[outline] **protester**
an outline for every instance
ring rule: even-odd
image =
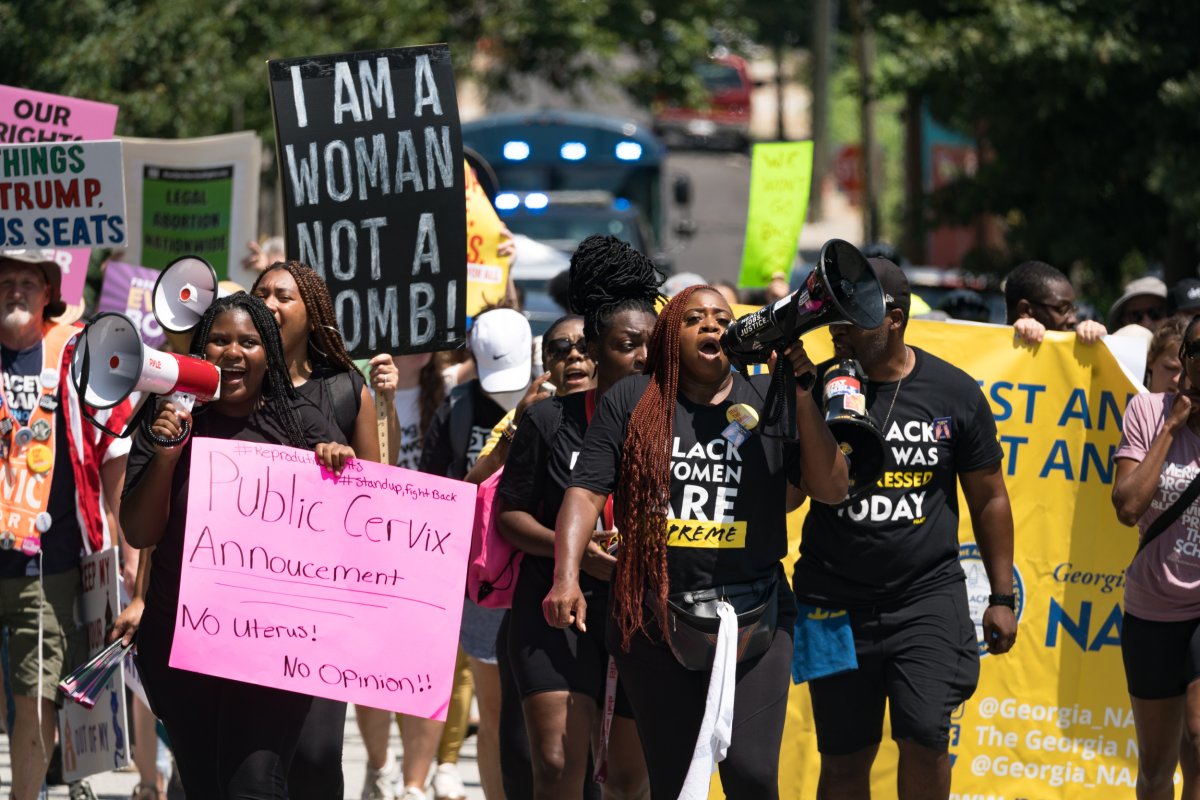
[[[722,295],[730,305],[732,307],[741,302],[739,292],[735,285],[729,282],[723,281],[719,281],[712,284]]]
[[[961,484],[992,591],[983,618],[984,643],[993,655],[1010,651],[1017,633],[1012,568],[1013,522],[1001,468],[1002,454],[991,409],[976,381],[961,370],[904,342],[909,312],[909,286],[903,271],[888,260],[870,259],[885,294],[886,315],[881,326],[867,331],[839,323],[830,327],[836,359],[856,359],[865,373],[867,414],[886,439],[883,475],[879,483],[843,502],[814,498],[804,524],[802,543],[793,578],[799,613],[797,639],[807,644],[824,640],[842,643],[825,654],[798,645],[796,659],[800,678],[808,679],[821,764],[817,796],[823,800],[869,798],[870,772],[880,741],[885,701],[889,704],[892,736],[899,745],[898,798],[948,798],[951,772],[948,745],[951,712],[973,694],[979,674],[979,654],[959,557],[957,492]],[[839,673],[826,664],[854,665]]]
[[[477,314],[468,338],[478,377],[454,388],[438,410],[426,438],[420,464],[421,472],[463,479],[475,463],[490,431],[506,412],[525,400],[531,384],[532,336],[528,321],[519,312],[509,308],[496,308]],[[467,598],[464,603],[461,643],[469,658],[479,710],[478,753],[481,781],[489,800],[503,800],[499,756],[500,679],[496,661],[495,645],[503,610],[482,608]]]
[[[293,446],[314,450],[320,463],[337,474],[354,453],[350,447],[334,442],[341,432],[315,405],[301,399],[292,385],[276,322],[258,297],[239,293],[215,300],[196,326],[190,352],[221,367],[220,398],[191,414],[164,401],[150,430],[136,433],[120,515],[130,543],[140,548],[155,547],[153,568],[137,638],[138,664],[153,710],[166,726],[186,793],[195,798],[238,797],[288,798],[287,773],[313,699],[307,696],[173,668],[167,665],[176,621],[188,493],[190,438],[179,447],[166,444],[181,434],[183,423],[191,424],[191,435]]]
[[[9,733],[12,770],[11,796],[17,800],[33,800],[40,792],[54,748],[59,681],[74,668],[83,654],[82,630],[76,622],[75,607],[81,592],[80,555],[108,548],[102,504],[117,511],[129,444],[85,422],[76,390],[68,376],[78,328],[54,321],[67,309],[61,297],[62,271],[52,250],[25,250],[0,253],[0,366],[4,375],[3,401],[0,405],[0,438],[5,466],[0,508],[6,521],[0,540],[0,624],[8,628],[8,678],[14,697],[14,724]],[[109,411],[91,412],[111,430],[123,429],[131,411],[126,400]]]
[[[654,327],[644,375],[624,379],[606,393],[588,430],[557,519],[554,583],[542,606],[546,620],[553,626],[588,630],[588,606],[578,576],[609,495],[614,492],[615,523],[620,535],[606,637],[634,712],[655,799],[706,792],[713,759],[704,757],[710,746],[726,750],[719,766],[727,798],[777,798],[778,761],[787,701],[794,604],[779,562],[787,550],[786,513],[801,501],[798,484],[816,498],[835,503],[847,494],[847,466],[809,393],[795,390],[795,425],[799,432],[798,450],[781,436],[790,426],[788,417],[751,426],[740,446],[727,414],[747,420],[771,379],[732,373],[719,339],[734,316],[717,290],[702,285],[683,290],[668,302]],[[674,610],[710,594],[717,598],[751,598],[759,610],[738,620],[757,645],[736,667],[731,744],[726,726],[712,727],[729,709],[705,703],[711,679],[723,680],[737,656],[726,635],[719,638],[720,660],[708,639]],[[797,375],[814,371],[802,345],[795,343],[785,353]],[[605,610],[592,608],[591,625],[605,626]],[[720,613],[730,619],[723,601]]]
[[[616,237],[595,235],[583,240],[571,258],[570,307],[585,317],[567,317],[554,331],[571,323],[575,332],[567,339],[559,333],[547,334],[549,364],[553,367],[563,361],[582,363],[586,357],[595,364],[596,382],[529,408],[515,434],[499,491],[501,532],[525,554],[513,597],[507,645],[524,712],[530,744],[535,798],[579,798],[591,776],[586,773],[592,735],[605,708],[608,657],[603,625],[594,625],[588,633],[549,627],[540,606],[553,583],[555,542],[554,524],[595,406],[620,379],[643,372],[661,275],[650,260]],[[625,798],[645,797],[648,790],[645,764],[627,698],[618,685],[607,751],[606,796]],[[587,549],[580,584],[588,603],[597,609],[608,606],[608,582],[615,559],[595,541]],[[612,537],[613,520],[604,519],[603,536]]]
[[[1139,548],[1125,573],[1121,647],[1138,745],[1137,799],[1174,798],[1174,775],[1178,766],[1183,774],[1182,797],[1194,797],[1200,786],[1200,695],[1195,690],[1200,673],[1200,601],[1194,589],[1200,581],[1200,561],[1194,544],[1200,537],[1200,521],[1188,491],[1198,481],[1200,453],[1200,330],[1200,314],[1187,324],[1180,353],[1186,382],[1180,391],[1134,395],[1126,408],[1121,442],[1115,454],[1116,474],[1111,498],[1120,523],[1139,528]]]
[[[1144,384],[1151,393],[1172,392],[1178,391],[1183,369],[1183,360],[1180,354],[1187,321],[1179,317],[1172,317],[1164,322],[1154,334],[1148,347]]]
[[[1030,344],[1041,343],[1046,331],[1075,331],[1079,340],[1086,344],[1098,342],[1108,331],[1104,326],[1091,320],[1079,321],[1074,289],[1066,275],[1051,265],[1038,261],[1027,261],[1012,270],[1004,279],[1007,321],[1023,341]]]
[[[380,457],[374,402],[341,337],[326,284],[311,267],[296,261],[273,263],[258,275],[251,290],[273,314],[279,329],[289,374],[299,396],[313,403],[327,419],[335,421],[335,442],[350,445],[362,460],[379,461]],[[314,698],[289,774],[289,789],[292,800],[343,796],[342,757],[346,703],[325,698]],[[388,408],[387,420],[392,463],[400,447],[400,431],[394,404],[397,371],[389,354],[380,354],[371,359],[372,385]]]
[[[1108,329],[1114,331],[1131,324],[1138,324],[1154,332],[1168,315],[1167,287],[1161,279],[1151,276],[1145,276],[1131,281],[1126,285],[1122,295],[1111,307],[1108,316]]]

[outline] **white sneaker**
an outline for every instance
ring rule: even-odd
[[[397,800],[427,800],[426,792],[424,788],[413,786],[407,786]]]
[[[388,760],[381,769],[375,769],[367,765],[365,778],[361,796],[361,800],[396,800],[395,785],[400,777],[395,760],[389,752]],[[410,800],[406,793],[405,800]]]
[[[438,765],[432,780],[432,786],[434,793],[434,800],[466,800],[466,794],[465,787],[457,769],[457,763],[443,763]]]

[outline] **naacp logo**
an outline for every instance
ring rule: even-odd
[[[988,606],[988,599],[992,591],[985,567],[977,544],[973,542],[960,543],[959,554],[959,562],[965,574],[970,614],[976,629],[976,636],[981,657],[987,655],[982,624],[983,615]],[[1019,623],[1023,612],[1025,601],[1023,580],[1017,566],[1013,564],[1013,593],[1015,597],[1015,615]]]

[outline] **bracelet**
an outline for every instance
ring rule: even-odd
[[[1011,594],[990,594],[988,598],[988,606],[1003,606],[1015,611],[1015,595]]]
[[[509,444],[512,444],[517,428],[516,424],[510,421],[501,434],[501,438]]]

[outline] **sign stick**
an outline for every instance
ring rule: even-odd
[[[388,411],[388,403],[377,393],[374,399],[375,403],[377,430],[377,434],[380,452],[380,463],[386,464],[390,464],[389,449],[388,421],[387,417]]]

